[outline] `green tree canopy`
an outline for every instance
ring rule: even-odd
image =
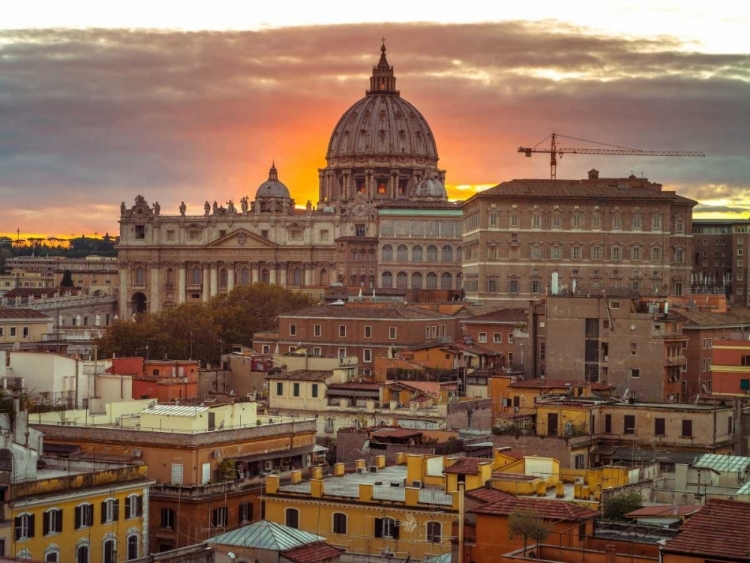
[[[221,351],[227,352],[232,344],[251,345],[254,332],[277,328],[279,314],[308,306],[311,302],[307,297],[280,287],[262,284],[255,284],[247,286],[238,286],[230,293],[216,297],[206,304],[182,304],[155,314],[138,314],[134,320],[118,319],[97,342],[102,357],[119,356],[147,356],[152,359],[198,359],[203,365],[219,363]]]
[[[73,280],[71,271],[66,269],[63,273],[63,276],[60,283],[60,287],[76,287]]]
[[[643,507],[643,499],[640,489],[630,488],[607,499],[604,503],[603,515],[606,520],[613,520],[626,521],[625,514]]]
[[[526,557],[527,545],[529,540],[540,543],[546,540],[550,533],[551,529],[550,525],[532,511],[527,509],[514,511],[509,517],[508,526],[510,539],[522,537],[524,546],[524,557]]]

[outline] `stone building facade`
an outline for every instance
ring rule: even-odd
[[[652,295],[682,294],[689,291],[692,249],[692,209],[696,202],[662,189],[661,185],[633,176],[626,178],[599,178],[599,172],[593,169],[586,180],[513,180],[477,194],[462,204],[464,223],[462,247],[464,286],[467,296],[492,302],[517,303],[543,297],[548,293],[583,292],[630,293]]]
[[[313,298],[322,298],[324,289],[334,282],[352,289],[391,288],[458,291],[461,285],[461,208],[448,201],[444,185],[445,171],[439,169],[436,143],[425,117],[396,90],[396,77],[383,48],[378,65],[373,70],[367,94],[344,113],[332,132],[326,156],[327,166],[319,171],[319,200],[316,207],[309,200],[304,208],[298,208],[273,165],[266,181],[258,187],[254,199],[240,197],[237,207],[232,199],[224,204],[206,201],[200,213],[189,213],[184,203],[179,206],[179,214],[162,214],[158,201],[150,204],[140,195],[133,206],[121,205],[119,256],[119,285],[120,317],[127,318],[143,310],[153,312],[182,303],[201,303],[240,284],[262,281],[310,293]]]

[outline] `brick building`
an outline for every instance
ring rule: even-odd
[[[132,394],[135,399],[156,399],[161,403],[169,403],[175,401],[198,398],[198,373],[199,365],[197,361],[183,360],[149,360],[145,361],[141,358],[112,358],[111,372],[118,375],[128,375],[132,377]]]
[[[642,178],[599,178],[598,171],[592,170],[586,180],[513,180],[476,194],[462,204],[464,219],[462,251],[464,286],[467,296],[486,301],[518,303],[559,291],[634,291],[638,294],[679,295],[688,290],[691,270],[689,257],[692,253],[692,209],[696,202],[662,189],[661,185]]]
[[[475,342],[502,355],[504,359],[503,366],[525,365],[525,358],[521,359],[521,343],[525,343],[528,337],[526,330],[529,318],[526,310],[521,308],[503,309],[462,319],[460,323],[463,330],[464,337],[468,337]],[[523,333],[521,341],[515,342],[518,333]]]
[[[706,293],[725,294],[733,305],[750,305],[750,289],[747,278],[747,257],[743,254],[747,248],[750,225],[748,220],[701,220],[693,220],[694,254],[692,260],[692,275],[691,292],[697,294]]]
[[[457,317],[435,311],[428,307],[405,305],[351,304],[314,307],[279,315],[279,334],[259,333],[254,336],[253,347],[257,353],[267,354],[277,350],[282,353],[299,348],[303,343],[312,356],[357,356],[362,373],[368,374],[372,371],[374,358],[391,356],[401,349],[433,342],[450,342],[458,332]]]

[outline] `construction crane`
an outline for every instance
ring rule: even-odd
[[[526,157],[531,157],[533,153],[550,153],[550,179],[556,179],[557,156],[559,155],[561,159],[564,154],[589,154],[612,155],[653,156],[688,157],[704,157],[705,153],[693,151],[663,151],[635,149],[580,139],[552,133],[550,137],[551,141],[550,148],[536,148],[547,139],[542,140],[533,147],[518,147],[518,153],[524,153]],[[557,147],[557,137],[590,143],[598,144],[609,148],[589,148]]]

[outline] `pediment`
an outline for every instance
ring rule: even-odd
[[[243,228],[239,228],[205,246],[212,248],[246,248],[250,249],[255,248],[274,248],[279,245],[261,236]]]

